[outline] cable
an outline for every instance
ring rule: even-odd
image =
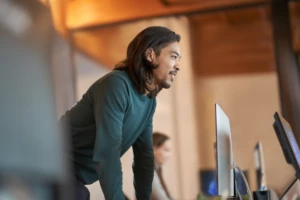
[[[295,179],[284,192],[278,200],[282,200],[282,199],[286,194],[289,190],[294,184],[298,179],[297,176]]]
[[[238,169],[238,170],[240,173],[242,177],[247,188],[247,191],[249,196],[249,200],[253,200],[252,193],[251,193],[249,185],[246,178],[245,178],[244,174],[238,165],[231,165],[231,168],[234,169]]]

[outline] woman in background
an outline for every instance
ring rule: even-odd
[[[172,199],[169,192],[163,179],[162,172],[162,166],[166,163],[170,156],[171,150],[171,143],[169,137],[161,133],[155,132],[153,134],[153,147],[154,155],[155,167],[153,180],[152,187],[152,191],[151,200],[170,200]]]

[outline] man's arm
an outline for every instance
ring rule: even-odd
[[[133,166],[134,180],[134,185],[136,193],[136,196],[137,200],[149,200],[152,192],[152,183],[154,171],[154,159],[152,143],[152,120],[150,120],[145,129],[141,135],[134,144],[133,146],[134,160]]]
[[[122,146],[122,131],[124,114],[126,110],[128,102],[128,96],[127,87],[124,81],[118,77],[113,76],[105,79],[98,88],[96,88],[97,93],[94,104],[95,120],[97,130],[96,134],[93,159],[96,163],[96,169],[102,190],[106,200],[121,200],[125,198],[122,190],[122,172],[120,158],[120,154]]]

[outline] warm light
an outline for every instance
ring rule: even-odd
[[[55,29],[61,34],[64,36],[67,36],[67,32],[68,32],[66,25],[66,20],[67,10],[68,0],[49,0],[48,3],[50,7],[52,14],[53,21]],[[48,0],[44,0],[42,1],[46,1]]]
[[[45,5],[48,5],[48,0],[37,0],[40,2]]]

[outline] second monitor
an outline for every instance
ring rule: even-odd
[[[225,113],[218,104],[215,104],[216,129],[217,151],[217,175],[218,195],[221,196],[231,196],[231,197],[235,196],[234,183],[234,170],[231,168],[234,164],[233,160],[232,145],[230,125],[229,119]]]

